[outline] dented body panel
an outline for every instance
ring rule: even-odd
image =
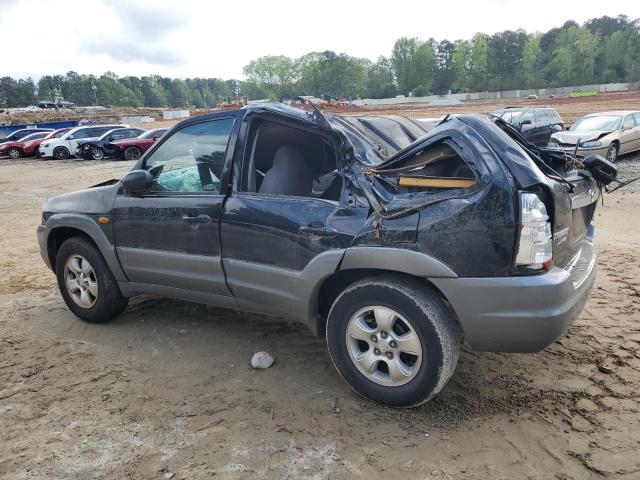
[[[595,253],[584,246],[594,240],[587,234],[596,203],[588,197],[596,186],[587,179],[579,178],[573,191],[544,174],[521,147],[491,121],[480,116],[460,115],[430,128],[403,117],[343,117],[282,106],[265,104],[236,111],[191,118],[173,127],[132,168],[143,169],[147,158],[177,131],[191,124],[232,115],[237,119],[227,150],[219,193],[127,195],[120,182],[48,200],[38,236],[45,261],[52,267],[59,226],[74,228],[93,239],[114,272],[123,294],[153,293],[249,311],[282,316],[307,323],[314,332],[321,333],[320,295],[327,284],[345,273],[394,271],[421,278],[438,288],[473,346],[483,350],[528,351],[542,348],[564,331],[580,310],[595,275]],[[260,122],[272,122],[318,136],[335,154],[336,172],[341,182],[335,198],[289,196],[247,191],[243,175],[253,160],[254,128]],[[542,191],[554,222],[554,253],[558,266],[547,273],[523,277],[513,273],[519,227],[518,191]],[[418,179],[463,179],[443,188],[421,188]],[[577,287],[572,276],[572,267],[579,264],[582,279]],[[110,222],[100,226],[95,218],[108,215]],[[69,215],[84,221],[63,222]],[[205,221],[184,223],[196,217]],[[457,161],[455,171],[446,169]],[[542,329],[536,336],[528,331]]]

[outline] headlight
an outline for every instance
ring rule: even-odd
[[[49,147],[49,144],[47,143],[43,143],[45,144],[41,144],[41,147],[45,148]]]
[[[580,147],[584,148],[588,148],[601,147],[602,145],[603,144],[599,141],[588,141],[580,143]]]

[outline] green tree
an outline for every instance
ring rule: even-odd
[[[283,94],[288,93],[296,80],[296,69],[294,61],[290,58],[285,56],[265,56],[252,61],[242,69],[249,82],[258,85],[264,85],[268,91],[277,93],[279,96]]]
[[[453,87],[455,91],[470,91],[473,87],[473,77],[472,72],[473,62],[473,47],[471,42],[465,41],[456,41],[453,56],[453,61],[455,76]]]
[[[489,49],[488,36],[483,34],[475,34],[472,40],[471,65],[471,73],[472,89],[476,91],[485,91],[488,87]]]
[[[626,67],[627,53],[626,49],[627,45],[627,39],[622,31],[619,30],[612,33],[610,37],[604,42],[605,69],[604,82],[618,82],[626,78]]]
[[[536,34],[532,34],[527,36],[527,38],[523,50],[521,63],[522,67],[523,86],[529,89],[537,88],[539,84],[539,70],[540,48],[540,37]]]
[[[138,96],[134,91],[128,88],[123,84],[118,81],[117,77],[107,72],[100,77],[95,84],[97,88],[96,92],[99,104],[105,106],[124,106],[139,107],[143,105],[143,98]]]
[[[393,47],[391,59],[393,65],[398,87],[401,93],[408,95],[411,90],[417,85],[416,80],[416,75],[414,63],[414,57],[420,41],[416,38],[401,37],[395,43]]]
[[[382,56],[378,58],[376,63],[370,65],[367,72],[367,79],[366,96],[369,98],[387,98],[395,96],[397,92],[397,89],[394,83],[394,79],[393,68],[389,59]]]

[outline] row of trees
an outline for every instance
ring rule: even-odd
[[[26,106],[45,99],[63,98],[79,105],[178,107],[194,106],[200,108],[213,106],[223,97],[238,97],[282,99],[302,95],[355,98],[360,97],[383,98],[401,94],[425,95],[431,93],[487,91],[633,81],[640,81],[640,20],[633,21],[624,16],[613,18],[607,16],[586,21],[582,26],[570,21],[545,33],[528,33],[523,30],[498,32],[492,35],[476,34],[471,40],[441,41],[402,37],[395,42],[390,57],[381,57],[375,62],[331,51],[309,53],[299,58],[268,56],[254,60],[244,67],[245,81],[212,78],[174,79],[157,76],[119,78],[110,71],[99,77],[69,72],[65,75],[43,76],[36,84],[30,79],[0,78],[0,107]]]

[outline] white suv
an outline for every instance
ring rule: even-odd
[[[67,159],[75,153],[79,140],[86,140],[98,137],[110,130],[120,128],[128,128],[130,125],[119,125],[105,125],[81,127],[77,127],[71,130],[60,138],[53,138],[42,143],[39,148],[40,156],[44,158]]]

